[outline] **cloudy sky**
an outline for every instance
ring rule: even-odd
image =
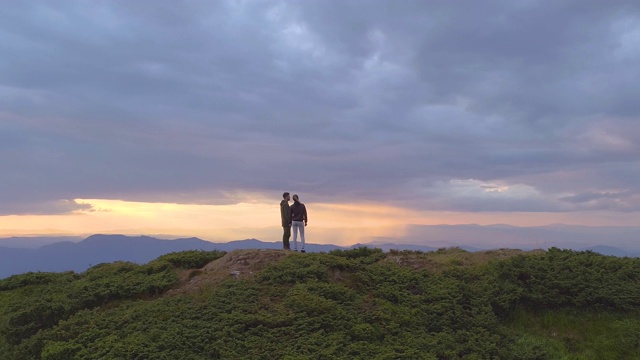
[[[223,239],[254,237],[279,239],[278,203],[283,191],[297,192],[310,210],[310,235],[315,227],[317,242],[349,241],[344,233],[378,235],[401,231],[404,224],[457,224],[462,223],[532,225],[559,223],[594,225],[632,225],[640,223],[640,6],[637,1],[397,1],[393,0],[217,1],[7,1],[2,2],[0,27],[0,234],[120,232],[208,236]]]

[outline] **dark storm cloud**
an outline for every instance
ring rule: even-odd
[[[371,200],[401,202],[421,209],[484,211],[565,211],[603,209],[635,212],[639,207],[639,113],[640,8],[633,1],[526,1],[518,2],[328,1],[114,1],[6,2],[0,15],[0,157],[3,166],[0,214],[39,212],[48,205],[52,212],[66,211],[59,199],[95,198],[202,203],[233,203],[233,193],[293,190],[306,193],[308,201]],[[81,206],[67,200],[68,211]]]

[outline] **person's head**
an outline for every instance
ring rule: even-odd
[[[288,192],[284,192],[283,195],[283,199],[287,201],[290,201],[290,193]]]
[[[293,199],[295,202],[299,202],[299,198],[297,194],[294,194],[293,197]]]

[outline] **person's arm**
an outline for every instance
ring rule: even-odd
[[[308,217],[306,207],[307,206],[303,205],[303,217],[305,224],[306,227],[308,221]]]

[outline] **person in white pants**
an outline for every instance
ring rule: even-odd
[[[291,214],[293,235],[293,239],[294,251],[297,251],[297,238],[299,232],[301,241],[301,252],[305,253],[305,228],[308,223],[308,217],[306,208],[304,204],[300,202],[297,194],[294,194],[293,197],[294,203],[291,207]]]

